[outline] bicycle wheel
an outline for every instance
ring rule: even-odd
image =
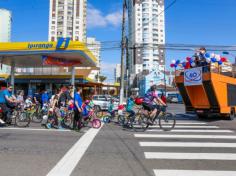
[[[28,114],[29,113],[23,112],[17,112],[17,114],[15,118],[15,125],[19,127],[27,127],[30,123],[31,120]]]
[[[143,114],[137,114],[136,116],[137,120],[133,123],[136,124],[134,126],[135,130],[140,130],[145,131],[145,130],[147,127],[147,117]]]
[[[43,119],[43,117],[42,113],[34,112],[31,116],[32,121],[35,123],[41,123]]]
[[[68,113],[67,117],[66,115],[65,118],[63,120],[63,124],[64,126],[70,128],[68,127],[72,127],[73,122],[74,114],[75,113],[72,112]]]
[[[97,129],[101,127],[101,120],[99,119],[93,119],[92,122],[92,127]]]
[[[165,131],[169,131],[173,129],[174,128],[176,123],[176,119],[174,115],[170,113],[165,113],[159,117],[159,125],[161,129]]]

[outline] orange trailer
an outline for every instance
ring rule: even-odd
[[[236,106],[236,79],[233,73],[233,69],[232,64],[230,68],[228,65],[226,71],[221,67],[217,69],[211,66],[211,68],[209,72],[202,73],[202,69],[200,66],[200,71],[201,73],[200,78],[198,74],[199,79],[201,79],[200,83],[195,85],[187,85],[186,81],[188,78],[187,71],[176,71],[175,81],[176,85],[179,90],[180,94],[181,94],[186,108],[186,112],[195,112],[199,118],[203,118],[209,115],[219,115],[223,117],[227,117],[233,120],[235,116]],[[194,76],[198,75],[193,72],[189,76]],[[188,70],[191,71],[191,69]]]

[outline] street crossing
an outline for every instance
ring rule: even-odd
[[[171,132],[165,132],[155,126],[153,126],[144,133],[135,133],[134,136],[138,141],[139,145],[143,150],[143,154],[146,160],[152,162],[153,170],[153,174],[156,176],[200,176],[236,176],[236,167],[228,169],[227,165],[223,165],[222,163],[229,162],[236,162],[236,135],[234,131],[227,129],[221,129],[217,126],[209,125],[203,122],[189,121],[181,121],[177,122],[176,126]],[[188,164],[181,166],[180,162]]]

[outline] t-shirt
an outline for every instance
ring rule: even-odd
[[[158,97],[157,96],[157,95],[155,91],[150,91],[146,93],[144,98],[144,102],[148,104],[153,104],[153,100]]]
[[[74,96],[74,102],[78,102],[79,107],[82,107],[82,99],[80,95],[79,93],[78,95],[77,91]],[[74,109],[77,110],[77,106],[75,104]]]
[[[0,92],[0,103],[6,103],[7,101],[5,97],[6,96],[11,97],[12,96],[12,92],[9,92],[8,89],[6,89]]]
[[[126,110],[129,111],[131,111],[133,108],[134,104],[135,104],[133,99],[131,98],[129,98],[127,102]]]
[[[48,102],[49,98],[48,94],[47,93],[43,93],[42,96],[41,100],[42,98],[42,102],[43,104]]]

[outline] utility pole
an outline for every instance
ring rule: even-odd
[[[130,65],[129,60],[128,45],[128,37],[126,37],[126,93],[125,97],[128,98],[129,90],[129,63]]]
[[[120,89],[120,95],[119,104],[123,104],[124,94],[124,63],[125,47],[126,47],[125,40],[125,34],[126,34],[125,30],[126,14],[126,9],[127,7],[126,0],[123,0],[123,9],[122,26],[122,33],[121,50],[121,72]]]

